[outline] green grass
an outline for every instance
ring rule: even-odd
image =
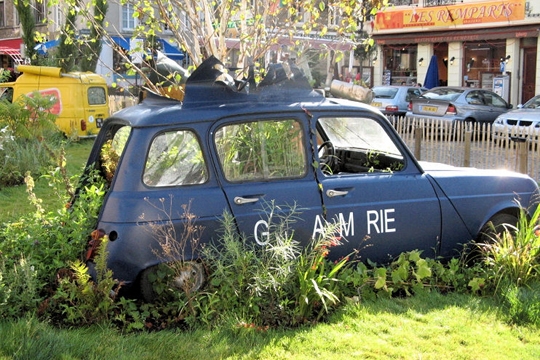
[[[0,209],[3,209],[0,213],[0,221],[3,222],[14,220],[20,216],[34,210],[34,208],[27,199],[26,187],[24,184],[19,186],[3,188],[0,188]],[[86,162],[93,143],[93,139],[86,139],[78,142],[74,142],[69,144],[66,149],[67,165],[68,176],[79,175]],[[61,199],[55,196],[51,196],[49,187],[46,178],[35,179],[36,183],[35,192],[38,198],[42,199],[45,209],[53,211],[60,206],[63,206],[64,199]]]
[[[108,327],[97,327],[70,329],[58,329],[32,319],[0,324],[0,359],[240,359],[488,359],[537,359],[540,352],[540,329],[510,325],[504,322],[504,315],[499,313],[495,303],[490,299],[458,294],[441,295],[434,293],[403,299],[382,299],[349,306],[325,323],[289,330],[260,330],[241,328],[230,328],[192,331],[170,330],[148,333],[122,334]]]

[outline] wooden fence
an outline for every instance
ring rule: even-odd
[[[539,129],[519,129],[515,127],[505,127],[496,134],[493,133],[492,124],[469,123],[459,122],[453,123],[436,119],[408,119],[401,117],[390,119],[394,126],[400,135],[419,160],[438,162],[458,166],[473,167],[487,169],[504,169],[527,174],[537,181],[540,181],[540,150],[538,145]]]
[[[110,95],[109,100],[110,114],[114,114],[116,112],[126,107],[132,106],[137,104],[138,100],[136,97],[132,96]]]

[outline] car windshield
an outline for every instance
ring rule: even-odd
[[[540,96],[537,96],[532,98],[524,104],[523,108],[531,109],[535,109],[540,108]]]
[[[384,98],[391,99],[395,97],[398,91],[398,89],[397,88],[387,87],[374,87],[373,90],[375,99],[376,98]]]
[[[440,89],[436,89],[428,91],[424,93],[423,93],[421,97],[425,98],[441,100],[454,101],[461,95],[464,91],[460,89],[446,88],[438,88]]]
[[[349,118],[330,117],[326,118],[321,118],[319,121],[329,139],[337,148],[348,149],[367,149],[388,154],[401,155],[395,144],[380,124],[372,119],[368,118]]]

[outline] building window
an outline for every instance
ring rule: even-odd
[[[135,11],[132,4],[126,4],[122,6],[122,28],[125,30],[130,30],[135,29],[138,24],[138,19],[134,17]]]
[[[464,48],[463,75],[463,86],[491,89],[493,82],[492,80],[493,76],[504,72],[506,57],[506,40],[484,42],[486,41],[477,42],[466,42],[463,44]],[[502,67],[500,63],[504,63]]]
[[[45,10],[46,2],[44,1],[36,1],[33,3],[34,9],[34,16],[36,23],[37,24],[35,25],[40,24],[44,21],[46,12]]]
[[[328,26],[330,27],[334,27],[339,26],[340,22],[342,15],[341,17],[342,12],[340,6],[331,4],[328,8]]]
[[[14,21],[14,25],[20,25],[20,20],[19,15],[15,6],[13,6]]]
[[[383,77],[383,85],[400,85],[404,83],[407,85],[413,85],[417,83],[417,45],[409,45],[399,46],[394,47],[386,46],[384,50],[385,73]]]
[[[0,2],[0,27],[4,27],[6,26],[5,17],[5,4],[3,0],[1,1]]]

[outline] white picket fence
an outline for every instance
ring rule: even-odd
[[[132,106],[137,104],[138,103],[138,99],[136,97],[132,96],[127,96],[109,95],[109,101],[110,113],[111,115],[120,110],[126,107]]]
[[[418,159],[428,161],[444,163],[449,165],[473,167],[487,169],[505,169],[525,173],[540,182],[540,148],[538,144],[539,133],[538,129],[519,129],[515,127],[504,128],[496,137],[492,132],[492,124],[467,123],[459,122],[453,123],[436,119],[408,119],[402,117],[390,119],[397,131]]]

